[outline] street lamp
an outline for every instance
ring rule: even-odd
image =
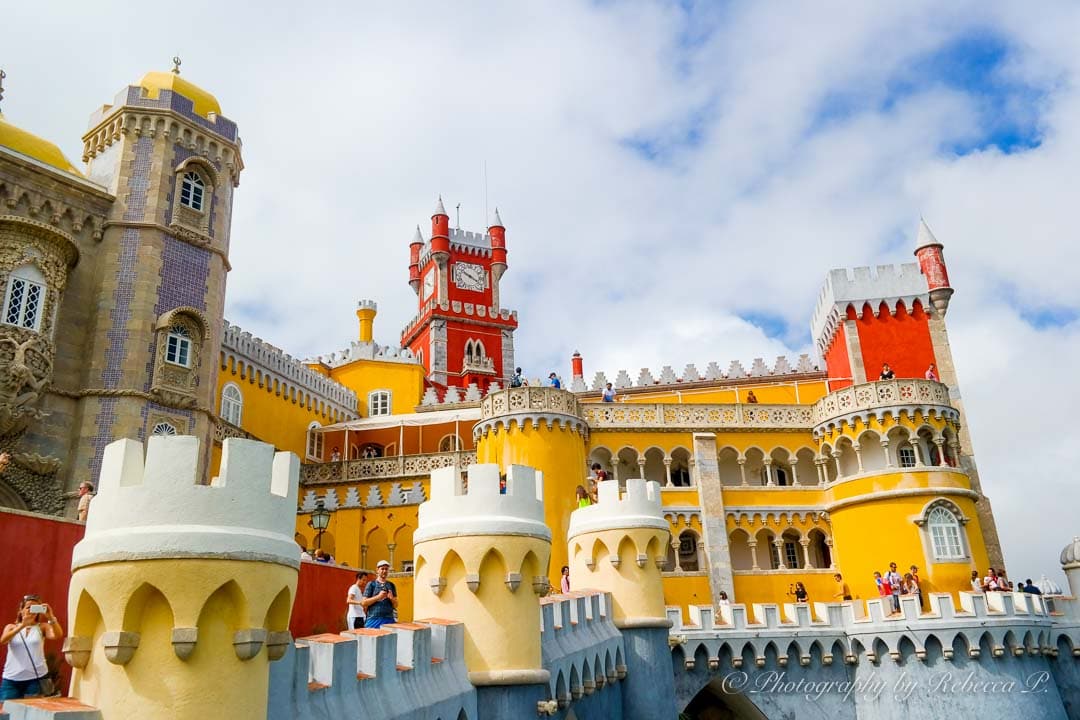
[[[326,508],[323,499],[318,499],[314,510],[312,511],[309,525],[317,531],[315,542],[315,547],[321,550],[321,537],[327,528],[333,511]]]

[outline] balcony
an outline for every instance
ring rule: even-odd
[[[306,463],[301,466],[300,479],[301,485],[310,485],[377,480],[410,478],[426,476],[436,469],[456,465],[463,468],[477,462],[475,450],[395,456],[320,463]]]
[[[959,417],[951,405],[947,386],[937,381],[910,378],[870,382],[841,389],[828,394],[812,407],[812,421],[815,431],[823,430],[825,424],[839,424],[850,416],[884,408],[938,410]]]
[[[810,430],[813,425],[813,407],[808,405],[782,404],[685,404],[662,403],[650,404],[626,403],[589,403],[582,406],[583,415],[592,430],[603,430],[649,428],[689,430],[711,430],[716,428],[761,429],[799,429]]]

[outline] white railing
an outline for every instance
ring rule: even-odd
[[[591,429],[662,427],[683,429],[736,428],[772,428],[779,429],[802,428],[809,429],[812,425],[813,406],[788,404],[681,404],[663,403],[649,404],[627,403],[589,403],[582,406],[583,414]]]
[[[813,424],[816,425],[853,412],[893,406],[922,406],[931,405],[951,407],[948,388],[940,382],[922,379],[907,378],[871,382],[852,386],[832,392],[820,399],[813,407]]]
[[[476,462],[476,451],[459,451],[361,459],[346,461],[302,464],[300,479],[302,485],[324,483],[347,482],[415,477],[427,475],[434,469],[455,465],[463,468]]]

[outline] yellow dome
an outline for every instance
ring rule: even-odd
[[[152,99],[158,97],[161,90],[168,90],[192,100],[195,113],[204,117],[208,117],[209,113],[221,114],[221,109],[217,100],[214,96],[173,72],[149,72],[138,82],[138,86],[146,90],[148,97]]]
[[[56,145],[48,141],[11,124],[0,113],[0,146],[4,147],[45,164],[71,174],[82,176],[81,172],[67,159]]]

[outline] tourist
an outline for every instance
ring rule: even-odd
[[[385,560],[380,560],[377,564],[376,578],[367,583],[363,592],[364,599],[362,603],[366,615],[365,628],[378,628],[385,624],[394,622],[398,603],[398,596],[395,584],[387,579],[391,564]]]
[[[725,591],[722,590],[719,592],[718,603],[719,606],[730,606],[730,601],[728,595]]]
[[[10,463],[11,458],[9,453],[5,451],[6,452],[0,452],[0,474],[2,474],[7,468]]]
[[[594,500],[582,485],[578,485],[575,492],[576,494],[577,507],[582,508],[587,507],[593,504]]]
[[[608,382],[606,386],[602,393],[602,401],[608,403],[614,402],[616,394],[615,390],[613,388],[612,383]]]
[[[893,561],[889,566],[889,570],[885,576],[885,580],[889,583],[891,591],[891,596],[894,612],[899,612],[900,608],[899,600],[902,582],[902,577],[897,571],[897,564]]]
[[[893,598],[892,585],[887,579],[883,578],[880,572],[874,571],[874,577],[878,592],[883,604],[883,608],[887,607],[890,614],[894,614],[896,611],[893,606]]]
[[[565,595],[570,592],[570,579],[569,577],[570,571],[568,566],[563,566],[561,570],[561,593]]]
[[[925,374],[925,379],[933,381],[938,381],[939,379],[934,362],[930,364]]]
[[[1038,595],[1042,595],[1041,589],[1034,585],[1030,578],[1025,581],[1024,585],[1021,590],[1026,593]]]
[[[38,695],[52,695],[52,687],[44,652],[44,639],[57,640],[63,636],[63,631],[50,606],[42,601],[39,596],[31,594],[22,597],[15,623],[6,625],[0,638],[0,644],[8,647],[0,685],[0,702]]]
[[[747,394],[746,402],[750,404],[757,404],[758,400],[756,396],[751,389]]]
[[[850,601],[854,598],[847,583],[843,581],[842,575],[839,573],[834,574],[834,578],[836,585],[836,592],[833,594],[833,598],[843,601]]]
[[[992,567],[988,569],[988,575],[983,580],[982,584],[984,592],[993,592],[1001,590],[996,572]]]
[[[562,385],[560,380],[554,371],[549,374],[549,385],[556,389],[561,389]]]
[[[529,383],[523,378],[522,372],[522,368],[518,367],[515,370],[515,374],[511,378],[510,383],[510,387],[514,388],[519,387],[525,386]]]
[[[879,376],[879,380],[889,380],[894,379],[895,375],[888,363],[883,363],[882,371]]]
[[[972,592],[984,592],[984,587],[982,583],[979,578],[978,570],[972,570],[971,574],[970,583]]]
[[[914,565],[910,565],[909,572],[915,584],[916,589],[916,593],[918,597],[919,607],[922,608],[923,600],[921,589],[921,583],[918,572],[918,567]]]
[[[77,510],[77,514],[78,520],[85,522],[87,519],[90,505],[94,495],[94,487],[92,483],[85,481],[80,484],[78,489],[79,499]]]
[[[794,586],[794,590],[792,594],[795,596],[797,603],[808,603],[808,595],[803,582],[797,581]]]
[[[998,586],[1000,591],[1012,591],[1014,586],[1012,582],[1007,579],[1004,568],[1000,568],[997,572]]]
[[[314,562],[314,557],[312,553],[309,549],[302,549],[300,559],[303,561]]]
[[[358,629],[365,627],[365,614],[362,600],[364,587],[368,584],[370,573],[363,571],[356,573],[356,579],[354,584],[350,586],[347,595],[347,629]]]
[[[915,596],[918,598],[920,594],[919,584],[911,573],[906,573],[903,578],[901,586],[901,594]]]
[[[597,461],[590,466],[596,483],[599,483],[608,480],[608,474]]]
[[[341,453],[339,448],[335,446],[332,450],[331,457],[331,462],[337,462],[341,461]]]

